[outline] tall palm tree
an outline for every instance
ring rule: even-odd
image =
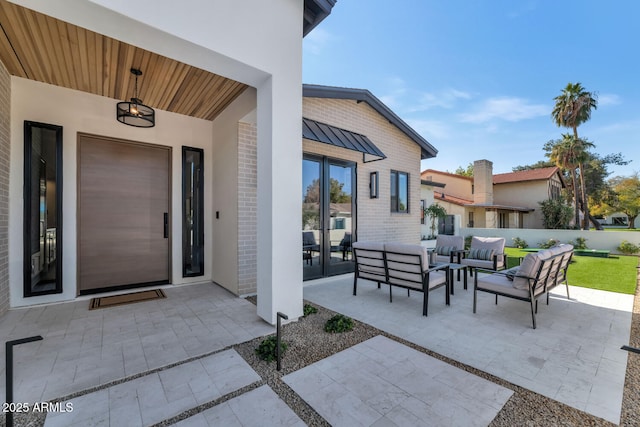
[[[554,141],[555,143],[551,146],[551,150],[548,155],[551,161],[555,163],[559,168],[569,171],[571,175],[574,197],[574,204],[575,224],[577,227],[580,222],[579,217],[579,209],[577,189],[576,166],[576,157],[574,153],[574,137],[569,134],[562,134],[562,139]]]
[[[586,91],[584,87],[579,83],[568,83],[560,95],[554,98],[555,104],[552,113],[552,119],[557,126],[569,128],[573,129],[573,136],[576,144],[579,139],[577,129],[579,125],[588,121],[591,117],[591,111],[597,109],[597,96],[593,93]],[[581,193],[583,201],[585,222],[582,227],[588,229],[589,211],[586,189],[584,187],[584,169],[580,167],[581,181]],[[578,193],[574,190],[576,198]]]
[[[580,185],[582,202],[584,206],[584,215],[582,228],[588,230],[589,226],[590,214],[587,202],[587,193],[584,179],[585,171],[584,165],[589,158],[589,149],[595,147],[594,144],[585,139],[575,139],[573,142],[573,153],[575,161],[580,172]]]

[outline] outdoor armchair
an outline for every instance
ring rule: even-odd
[[[464,258],[460,260],[460,263],[469,267],[475,267],[483,269],[497,271],[506,268],[506,261],[507,257],[504,252],[505,244],[505,238],[478,237],[473,236],[469,250],[463,252]],[[473,276],[473,269],[470,268],[471,273]]]
[[[464,250],[464,239],[462,236],[444,235],[438,235],[436,240],[435,255],[435,262],[442,263],[453,263],[456,259],[458,251]]]

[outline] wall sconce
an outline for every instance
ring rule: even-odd
[[[369,183],[370,191],[370,198],[375,199],[373,198],[378,198],[379,194],[379,179],[378,172],[371,172],[370,175],[370,185]]]

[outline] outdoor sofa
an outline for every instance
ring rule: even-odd
[[[483,270],[475,268],[473,313],[476,313],[477,299],[477,291],[495,294],[495,301],[497,305],[498,295],[525,301],[530,303],[533,326],[535,330],[538,298],[546,294],[548,306],[549,302],[549,292],[554,288],[562,284],[566,285],[567,297],[569,299],[569,290],[567,278],[567,270],[573,255],[573,246],[569,244],[563,244],[535,253],[529,253],[518,267],[478,277]]]
[[[449,295],[450,289],[448,264],[443,264],[430,268],[428,249],[420,245],[415,245],[396,243],[364,242],[356,242],[352,245],[355,262],[355,267],[353,295],[357,295],[357,287],[358,279],[365,279],[377,282],[379,289],[381,283],[389,284],[389,298],[392,303],[392,290],[394,286],[407,289],[408,296],[411,290],[423,292],[423,315],[427,317],[429,292],[442,286],[446,287],[445,296],[445,304],[449,305]]]

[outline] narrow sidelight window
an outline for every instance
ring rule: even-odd
[[[24,121],[24,230],[23,234],[24,264],[23,280],[25,297],[62,292],[62,126]]]
[[[183,277],[204,276],[204,219],[203,186],[204,181],[203,168],[203,149],[182,146],[182,164],[183,184],[182,207]]]
[[[408,188],[409,177],[408,173],[395,171],[391,170],[391,212],[408,213],[409,209],[408,201],[409,199],[409,186]]]

